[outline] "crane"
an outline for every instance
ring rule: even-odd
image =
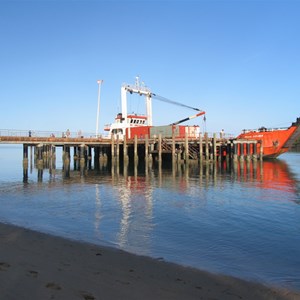
[[[180,120],[169,125],[176,125],[205,114],[205,111],[199,109],[179,102],[165,98],[154,93],[152,93],[150,89],[145,86],[143,82],[141,84],[138,75],[136,78],[135,84],[133,85],[124,84],[121,88],[122,110],[122,115],[124,119],[125,123],[127,123],[127,99],[126,95],[128,91],[130,94],[135,93],[139,94],[141,96],[145,96],[146,100],[146,105],[148,125],[152,127],[152,98],[168,103],[191,109],[199,112],[196,114]]]

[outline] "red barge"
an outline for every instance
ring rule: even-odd
[[[235,139],[240,140],[249,140],[253,141],[254,140],[258,141],[262,143],[263,153],[262,153],[264,158],[275,158],[282,154],[286,152],[292,147],[296,140],[300,138],[300,118],[297,118],[296,122],[293,122],[290,127],[286,128],[282,128],[270,129],[263,127],[256,130],[245,130]]]

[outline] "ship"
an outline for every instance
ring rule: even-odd
[[[152,93],[150,89],[140,82],[139,77],[136,77],[135,84],[131,85],[127,84],[123,84],[121,88],[121,104],[122,112],[118,113],[115,119],[114,123],[105,125],[104,130],[108,132],[108,138],[123,140],[124,138],[131,139],[136,136],[141,139],[147,136],[152,138],[161,134],[163,138],[185,138],[186,136],[190,139],[197,139],[201,133],[198,125],[190,126],[180,124],[189,120],[205,115],[205,111],[197,108],[162,97],[156,94]],[[243,141],[257,141],[257,153],[261,154],[263,158],[276,158],[289,150],[300,136],[300,118],[297,118],[296,122],[293,122],[289,128],[271,128],[261,127],[255,130],[245,130],[232,140]],[[165,126],[153,126],[152,117],[152,97],[159,100],[197,111],[197,113]],[[146,109],[146,115],[132,113],[128,115],[127,108],[127,93],[133,94],[134,93],[145,97]]]
[[[280,155],[290,150],[294,144],[300,137],[300,118],[297,118],[295,123],[294,121],[289,127],[285,128],[267,128],[263,126],[255,130],[243,130],[242,133],[237,136],[237,140],[253,140],[257,141],[262,144],[262,152],[263,158],[271,159],[276,158]],[[259,153],[261,149],[257,149],[257,153]],[[259,143],[257,147],[260,147]]]
[[[198,125],[193,126],[179,125],[180,124],[187,121],[201,116],[205,114],[205,111],[194,107],[168,99],[151,92],[151,91],[144,83],[140,82],[139,77],[136,77],[135,84],[131,85],[127,84],[123,84],[121,88],[121,112],[116,115],[114,123],[105,125],[104,130],[108,132],[108,138],[112,138],[122,140],[125,138],[130,139],[134,138],[136,136],[141,139],[145,138],[147,134],[150,137],[155,137],[160,134],[165,138],[169,138],[173,137],[178,138],[185,138],[186,134],[190,139],[199,137],[200,129]],[[153,126],[152,117],[152,98],[165,102],[197,111],[197,113],[168,125],[158,126]],[[132,113],[128,114],[127,107],[127,93],[133,94],[137,94],[145,97],[146,111],[146,115]]]

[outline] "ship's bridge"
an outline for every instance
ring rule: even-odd
[[[129,123],[129,124],[134,126],[135,125],[140,125],[138,126],[145,125],[146,121],[147,121],[147,117],[143,115],[140,115],[132,114],[127,116],[127,123]]]

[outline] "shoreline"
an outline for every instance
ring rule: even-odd
[[[87,300],[100,299],[218,299],[290,299],[295,300],[300,299],[300,291],[292,291],[263,285],[228,276],[215,274],[143,256],[136,255],[117,249],[75,241],[34,231],[13,225],[0,223],[0,293],[3,299],[83,299]]]

